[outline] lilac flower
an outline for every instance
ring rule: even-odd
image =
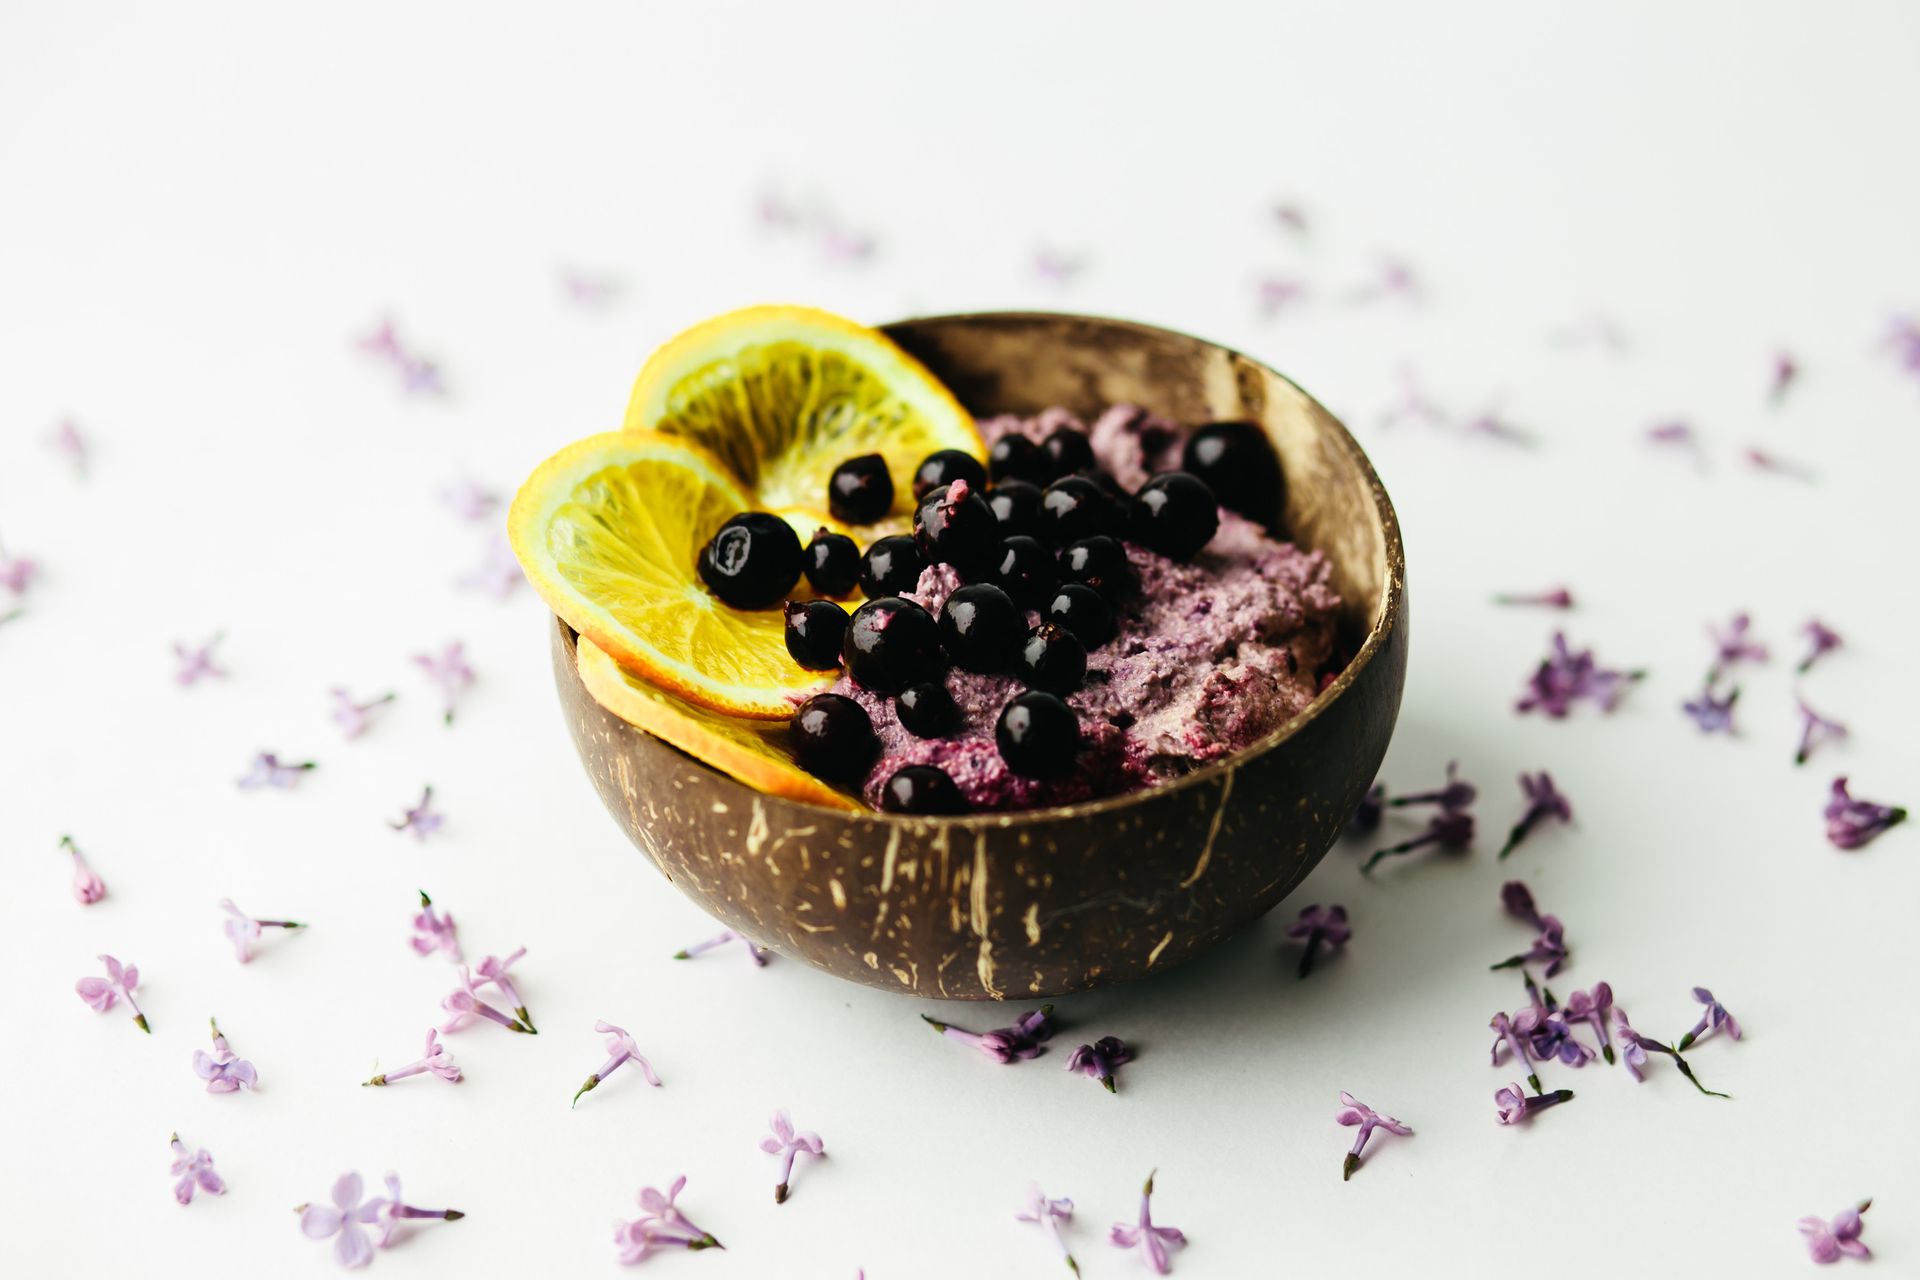
[[[1768,661],[1769,653],[1767,646],[1750,638],[1751,619],[1749,614],[1742,612],[1734,616],[1725,628],[1708,627],[1708,632],[1715,649],[1715,659],[1709,678],[1711,683],[1727,670],[1743,662],[1762,664]]]
[[[316,762],[282,762],[276,753],[264,751],[256,754],[247,774],[238,779],[237,784],[244,789],[254,789],[265,786],[283,789],[292,789],[305,773],[317,767]]]
[[[1799,365],[1790,352],[1782,349],[1773,354],[1767,398],[1774,405],[1781,403],[1797,379],[1800,372]]]
[[[1355,291],[1351,298],[1356,303],[1369,303],[1397,298],[1416,304],[1422,300],[1423,289],[1411,265],[1399,258],[1387,255],[1377,257],[1373,280]]]
[[[347,1173],[337,1179],[331,1191],[332,1204],[328,1206],[307,1204],[299,1207],[301,1231],[310,1238],[317,1240],[334,1239],[333,1258],[341,1267],[358,1268],[366,1266],[373,1258],[373,1244],[361,1226],[376,1221],[381,1207],[380,1199],[363,1199],[363,1184],[359,1173]]]
[[[1132,1061],[1134,1054],[1118,1037],[1106,1036],[1091,1044],[1083,1044],[1072,1051],[1065,1069],[1098,1080],[1110,1093],[1117,1093],[1115,1077],[1120,1067]]]
[[[1572,1091],[1563,1089],[1532,1096],[1525,1094],[1517,1084],[1510,1084],[1496,1092],[1497,1121],[1503,1125],[1517,1125],[1529,1122],[1540,1111],[1573,1099]]]
[[[444,815],[434,812],[431,807],[432,786],[424,786],[420,800],[416,805],[403,811],[403,819],[388,824],[397,832],[411,832],[417,841],[423,842],[444,824]]]
[[[1538,824],[1550,818],[1570,824],[1572,820],[1571,805],[1557,790],[1549,773],[1543,770],[1533,775],[1522,773],[1519,777],[1520,786],[1527,801],[1527,807],[1510,832],[1507,840],[1496,857],[1503,860],[1527,837]]]
[[[0,545],[0,589],[15,597],[24,595],[33,581],[40,573],[39,563],[29,558],[11,555]]]
[[[1360,1102],[1349,1093],[1342,1090],[1339,1096],[1342,1105],[1335,1117],[1337,1123],[1344,1126],[1360,1126],[1354,1143],[1343,1164],[1343,1181],[1348,1180],[1361,1164],[1365,1146],[1376,1128],[1401,1136],[1410,1136],[1413,1132],[1410,1127],[1392,1117],[1377,1112]]]
[[[451,915],[438,913],[425,891],[420,891],[420,911],[411,919],[414,935],[410,941],[414,950],[421,956],[427,956],[439,951],[446,953],[449,959],[458,965],[463,959],[454,919]]]
[[[839,265],[856,265],[872,259],[878,245],[872,234],[837,221],[827,220],[819,228],[817,236],[822,256],[828,263]]]
[[[1905,372],[1920,373],[1920,319],[1909,314],[1892,317],[1887,334],[1882,346],[1892,352],[1897,363]]]
[[[476,988],[484,983],[476,983],[470,971],[464,964],[459,967],[460,985],[443,999],[442,1006],[451,1016],[440,1028],[441,1032],[450,1034],[466,1028],[477,1017],[493,1021],[511,1031],[530,1034],[534,1034],[534,1030],[479,999]]]
[[[1323,907],[1316,904],[1303,908],[1298,919],[1286,927],[1284,935],[1287,941],[1303,944],[1303,951],[1297,976],[1303,980],[1310,973],[1317,954],[1323,945],[1330,951],[1337,950],[1350,940],[1351,934],[1344,907],[1339,905]]]
[[[1498,442],[1528,447],[1536,446],[1538,439],[1535,433],[1510,421],[1497,406],[1491,405],[1465,420],[1461,425],[1463,433],[1467,435],[1484,435]]]
[[[1378,828],[1384,815],[1386,790],[1383,784],[1375,782],[1364,795],[1347,823],[1346,832],[1350,837],[1369,834]]]
[[[1363,874],[1370,873],[1374,866],[1385,858],[1404,855],[1431,843],[1448,852],[1464,851],[1473,841],[1475,827],[1472,815],[1460,810],[1443,808],[1430,818],[1428,829],[1421,835],[1387,848],[1376,851],[1361,868]]]
[[[1734,734],[1733,713],[1740,691],[1738,685],[1731,688],[1724,698],[1715,698],[1713,680],[1716,673],[1709,673],[1708,682],[1697,697],[1682,704],[1683,712],[1693,719],[1702,734],[1724,733],[1730,735]]]
[[[1564,940],[1564,927],[1557,916],[1539,913],[1530,890],[1522,881],[1509,881],[1502,886],[1501,897],[1506,913],[1537,930],[1537,936],[1528,950],[1492,966],[1494,970],[1518,967],[1531,963],[1546,964],[1544,976],[1550,978],[1558,972],[1569,956]]]
[[[257,1074],[251,1062],[239,1058],[233,1053],[227,1040],[220,1031],[215,1020],[209,1018],[214,1049],[212,1055],[203,1050],[195,1050],[191,1063],[196,1075],[206,1083],[206,1091],[210,1093],[228,1093],[244,1089],[251,1091],[257,1086]]]
[[[222,899],[218,905],[229,916],[222,927],[233,944],[240,964],[249,963],[252,957],[252,945],[259,940],[265,928],[300,929],[306,927],[303,923],[284,920],[261,920],[252,918],[238,908],[231,899]]]
[[[1730,1095],[1707,1089],[1678,1050],[1638,1033],[1630,1024],[1624,1010],[1616,1006],[1613,1011],[1615,1037],[1619,1043],[1621,1060],[1635,1081],[1642,1082],[1649,1051],[1670,1058],[1684,1077],[1703,1095],[1725,1099]]]
[[[1496,1066],[1500,1065],[1502,1049],[1508,1051],[1516,1065],[1528,1068],[1527,1082],[1537,1092],[1542,1088],[1537,1074],[1531,1070],[1530,1064],[1532,1057],[1529,1044],[1505,1012],[1495,1013],[1489,1025],[1497,1032],[1491,1055],[1491,1063]]]
[[[1572,1025],[1553,1000],[1549,991],[1543,1000],[1541,990],[1527,974],[1526,985],[1530,1005],[1515,1014],[1512,1020],[1513,1030],[1526,1041],[1528,1052],[1536,1062],[1558,1061],[1570,1067],[1581,1068],[1594,1059],[1596,1053],[1574,1037]]]
[[[1692,991],[1693,999],[1706,1007],[1698,1022],[1678,1042],[1675,1048],[1681,1052],[1723,1028],[1734,1041],[1742,1039],[1742,1032],[1737,1021],[1707,988],[1695,987]]]
[[[1582,699],[1592,700],[1604,712],[1611,713],[1629,687],[1644,677],[1645,672],[1606,669],[1599,666],[1591,649],[1572,652],[1563,632],[1554,632],[1551,655],[1538,665],[1515,709],[1521,713],[1537,709],[1552,718],[1564,718],[1569,714],[1574,703]]]
[[[1059,1250],[1069,1270],[1076,1276],[1080,1274],[1079,1266],[1069,1250],[1062,1231],[1062,1224],[1072,1221],[1073,1201],[1067,1198],[1049,1199],[1036,1182],[1028,1187],[1026,1207],[1015,1215],[1016,1220],[1037,1223],[1046,1230]]]
[[[1085,258],[1052,247],[1042,246],[1033,253],[1031,265],[1034,276],[1043,284],[1056,288],[1067,288],[1085,270]]]
[[[88,472],[91,449],[90,443],[74,420],[70,417],[62,419],[48,438],[49,447],[66,459],[78,478],[85,479]]]
[[[797,1154],[805,1153],[820,1159],[824,1154],[823,1143],[817,1132],[795,1132],[788,1112],[784,1108],[773,1112],[770,1122],[772,1136],[761,1139],[759,1146],[766,1153],[783,1157],[780,1180],[775,1189],[774,1197],[777,1204],[782,1203],[788,1198],[793,1166]]]
[[[1044,1043],[1055,1033],[1050,1018],[1052,1005],[1045,1005],[1021,1015],[1012,1026],[983,1033],[973,1033],[950,1025],[923,1014],[922,1018],[940,1034],[971,1045],[998,1063],[1006,1064],[1039,1056],[1045,1052]]]
[[[1273,273],[1261,276],[1254,283],[1256,306],[1261,316],[1270,319],[1305,299],[1308,293],[1307,284],[1296,277]]]
[[[601,1021],[596,1021],[594,1030],[607,1035],[606,1046],[609,1057],[586,1081],[574,1095],[573,1104],[577,1106],[578,1097],[595,1088],[614,1071],[629,1061],[637,1063],[644,1078],[654,1087],[661,1087],[662,1083],[647,1059],[641,1054],[635,1041],[623,1028]]]
[[[481,979],[480,985],[491,983],[510,1003],[516,1017],[531,1032],[534,1028],[524,1000],[508,975],[509,971],[526,953],[524,945],[503,958],[489,955],[484,958],[476,970]]]
[[[563,296],[567,301],[584,310],[603,310],[620,294],[621,288],[619,280],[611,275],[564,267],[558,273]]]
[[[90,976],[79,979],[75,985],[76,992],[85,1003],[97,1012],[105,1012],[113,1008],[118,1001],[123,1000],[133,1012],[135,1025],[142,1031],[150,1034],[150,1027],[133,994],[137,988],[139,975],[136,965],[123,966],[116,958],[104,954],[99,957],[108,975],[104,978]]]
[[[1882,805],[1852,798],[1849,793],[1847,777],[1840,776],[1833,782],[1828,803],[1824,811],[1827,839],[1836,847],[1845,850],[1860,848],[1888,829],[1904,821],[1908,815],[1904,807]]]
[[[1426,792],[1395,796],[1385,802],[1392,807],[1402,807],[1421,804],[1436,804],[1444,810],[1453,811],[1463,810],[1471,805],[1477,797],[1477,790],[1473,784],[1457,779],[1457,761],[1449,761],[1446,767],[1446,785],[1439,789]]]
[[[674,1181],[664,1195],[653,1188],[644,1188],[638,1193],[637,1200],[643,1212],[639,1219],[618,1224],[614,1239],[618,1252],[618,1261],[625,1266],[639,1263],[658,1249],[675,1248],[698,1250],[709,1248],[724,1248],[714,1236],[689,1220],[674,1203],[688,1180],[682,1175]]]
[[[431,361],[411,350],[401,342],[391,320],[387,319],[373,332],[357,341],[358,348],[372,358],[391,367],[398,376],[403,390],[412,394],[440,395],[445,393],[445,386],[438,367]]]
[[[211,1195],[224,1195],[227,1186],[214,1168],[213,1158],[204,1147],[190,1152],[176,1133],[169,1138],[174,1157],[169,1173],[177,1179],[173,1189],[174,1198],[182,1206],[191,1204],[197,1188]]]
[[[1568,1023],[1583,1022],[1590,1027],[1601,1046],[1601,1052],[1608,1064],[1615,1062],[1615,1053],[1607,1028],[1608,1016],[1613,1007],[1613,994],[1608,983],[1601,980],[1589,991],[1576,990],[1569,996],[1563,1011],[1563,1017]]]
[[[440,1045],[437,1029],[430,1027],[427,1032],[423,1057],[400,1068],[376,1075],[364,1083],[362,1087],[380,1087],[418,1074],[429,1073],[452,1084],[462,1081],[462,1074],[454,1060]]]
[[[1117,1223],[1111,1228],[1110,1241],[1116,1248],[1141,1248],[1156,1273],[1163,1275],[1172,1273],[1167,1246],[1182,1246],[1187,1242],[1184,1233],[1175,1228],[1156,1226],[1152,1220],[1150,1203],[1154,1185],[1154,1173],[1150,1174],[1144,1185],[1137,1220],[1134,1224]]]
[[[1872,1201],[1868,1199],[1837,1214],[1830,1223],[1816,1216],[1806,1216],[1799,1220],[1798,1226],[1805,1239],[1810,1256],[1818,1264],[1831,1264],[1844,1255],[1866,1260],[1871,1258],[1871,1251],[1860,1239],[1863,1229],[1862,1214],[1870,1208]]]
[[[375,697],[363,703],[355,700],[345,687],[334,687],[329,691],[334,706],[330,716],[350,741],[365,734],[372,725],[379,710],[393,702],[397,696],[390,692]]]
[[[1756,446],[1750,446],[1743,452],[1743,458],[1751,467],[1805,483],[1814,483],[1816,479],[1814,472],[1804,464],[1787,460]]]
[[[733,930],[726,930],[714,937],[692,945],[674,954],[673,959],[690,959],[731,942],[738,941],[745,946],[748,957],[756,967],[764,967],[767,962],[767,954],[764,948],[757,947],[743,935]]]
[[[1802,730],[1795,756],[1795,763],[1800,766],[1806,763],[1815,749],[1824,743],[1842,740],[1849,735],[1845,725],[1822,716],[1807,705],[1804,700],[1796,695],[1796,705],[1802,720]]]
[[[192,646],[182,641],[174,641],[172,647],[176,661],[175,682],[182,687],[190,687],[207,678],[226,678],[230,673],[215,661],[214,650],[224,640],[224,632],[219,632],[200,645]]]
[[[489,522],[502,506],[502,497],[498,492],[470,478],[464,478],[443,488],[439,494],[441,501],[453,511],[459,519],[471,523]]]
[[[506,539],[496,536],[489,540],[482,559],[477,566],[457,579],[455,585],[462,589],[478,592],[499,599],[505,599],[513,595],[526,580],[518,561]]]
[[[92,905],[106,896],[106,887],[103,881],[92,869],[71,836],[62,836],[58,847],[69,851],[73,857],[74,872],[72,891],[77,901],[84,905]]]
[[[1646,438],[1651,444],[1681,446],[1697,452],[1699,448],[1698,436],[1691,424],[1684,421],[1674,420],[1653,425],[1646,431]]]
[[[416,654],[413,660],[440,690],[444,701],[444,722],[451,726],[459,696],[475,683],[475,675],[466,658],[462,642],[455,641],[447,644],[440,654]]]
[[[1563,585],[1543,591],[1530,593],[1511,593],[1497,594],[1493,599],[1496,604],[1506,606],[1534,606],[1564,610],[1574,608],[1575,601],[1570,589]]]
[[[376,1243],[377,1247],[389,1248],[396,1240],[401,1224],[408,1220],[433,1219],[451,1222],[463,1219],[465,1214],[461,1211],[451,1209],[427,1210],[405,1204],[402,1199],[400,1181],[396,1174],[388,1172],[384,1179],[388,1193],[387,1197],[372,1202],[376,1207],[376,1214],[373,1220],[380,1225],[380,1236]]]
[[[1810,619],[1801,630],[1809,639],[1810,645],[1809,652],[1798,665],[1797,671],[1805,674],[1820,657],[1843,646],[1842,637],[1817,619]]]

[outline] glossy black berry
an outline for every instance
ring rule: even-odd
[[[1002,536],[1038,536],[1041,531],[1042,490],[1038,485],[1020,480],[1008,480],[997,483],[984,497],[998,524]]]
[[[825,780],[851,784],[861,780],[873,761],[878,746],[868,715],[857,701],[841,695],[826,693],[816,695],[803,702],[789,724],[790,740],[795,757],[804,769]]]
[[[917,738],[930,739],[945,737],[957,727],[958,713],[951,695],[942,681],[935,680],[907,686],[895,699],[895,712],[902,726]]]
[[[993,483],[1016,479],[1043,485],[1058,475],[1042,446],[1018,432],[1011,432],[994,442],[989,450],[988,467]]]
[[[1066,583],[1057,589],[1045,611],[1046,619],[1072,633],[1088,651],[1096,649],[1110,642],[1117,634],[1118,626],[1112,607],[1102,595],[1089,586],[1078,583]]]
[[[824,596],[843,597],[851,595],[859,583],[862,561],[857,544],[848,536],[823,529],[817,531],[804,550],[803,565],[806,578],[815,591]]]
[[[985,489],[988,479],[985,467],[976,457],[959,450],[948,449],[935,452],[922,461],[915,474],[912,488],[916,503],[932,489],[949,484],[958,479],[966,479],[976,490]]]
[[[966,671],[987,674],[1003,672],[1011,665],[1026,629],[1023,612],[1000,586],[984,583],[959,587],[950,594],[942,607],[939,624],[941,644],[952,664]]]
[[[915,590],[926,562],[913,537],[906,535],[890,535],[876,540],[863,555],[859,581],[862,590],[870,599],[899,595]]]
[[[879,807],[886,812],[925,815],[960,815],[969,811],[969,806],[952,778],[942,770],[932,765],[908,765],[895,772],[883,786]]]
[[[1042,448],[1049,460],[1053,475],[1057,477],[1094,469],[1095,461],[1090,441],[1085,433],[1069,427],[1062,427],[1051,434],[1043,441]]]
[[[1112,599],[1127,593],[1133,582],[1133,572],[1123,546],[1117,538],[1102,535],[1080,540],[1067,547],[1059,556],[1059,576],[1061,581],[1085,584]]]
[[[1058,580],[1058,566],[1053,552],[1035,537],[1013,536],[1003,540],[988,570],[989,579],[1003,590],[1022,608],[1039,608],[1045,604]]]
[[[914,535],[923,556],[931,563],[950,563],[966,578],[985,570],[1002,535],[992,513],[976,487],[962,479],[952,484],[931,490],[923,497],[915,515]]]
[[[785,606],[785,641],[788,652],[797,664],[809,670],[830,670],[840,667],[848,614],[833,601],[816,600],[808,602],[789,601]]]
[[[833,471],[828,484],[828,504],[830,513],[843,523],[855,525],[873,524],[883,518],[891,508],[894,500],[894,486],[884,458],[877,452],[844,460]]]
[[[1021,776],[1039,779],[1059,776],[1071,770],[1082,740],[1078,719],[1064,701],[1049,692],[1031,691],[1011,699],[1002,710],[995,727],[997,749],[1010,770]]]
[[[848,673],[862,686],[877,693],[890,694],[937,675],[941,665],[938,626],[932,616],[917,603],[895,596],[887,596],[866,601],[851,617],[843,642],[843,656]]]
[[[1073,633],[1052,622],[1043,622],[1028,633],[1020,646],[1015,665],[1015,673],[1031,687],[1064,696],[1079,689],[1086,675],[1086,648]]]
[[[1182,469],[1206,482],[1220,505],[1270,527],[1278,527],[1284,503],[1284,477],[1269,436],[1258,424],[1241,421],[1211,423],[1196,430],[1188,437],[1183,450]]]
[[[1174,560],[1187,561],[1210,541],[1218,527],[1218,505],[1212,489],[1195,475],[1175,470],[1155,476],[1136,492],[1129,510],[1128,534],[1133,541]]]
[[[1057,545],[1065,545],[1095,535],[1117,536],[1122,530],[1124,512],[1113,494],[1091,477],[1074,475],[1056,481],[1043,492],[1041,519],[1043,537]]]
[[[749,512],[728,519],[700,552],[696,569],[709,590],[730,606],[749,610],[770,607],[790,594],[802,571],[802,550],[797,536],[787,521],[769,513]]]

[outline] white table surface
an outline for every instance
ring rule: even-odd
[[[690,1176],[682,1205],[730,1248],[645,1264],[688,1277],[1059,1275],[1039,1231],[1012,1219],[1029,1178],[1080,1204],[1071,1240],[1089,1277],[1142,1273],[1103,1238],[1156,1166],[1158,1218],[1190,1233],[1177,1275],[1804,1274],[1795,1219],[1875,1196],[1866,1237],[1889,1275],[1920,1267],[1913,914],[1920,864],[1911,826],[1851,855],[1825,844],[1819,810],[1836,771],[1882,801],[1920,793],[1910,502],[1920,451],[1920,384],[1875,347],[1891,313],[1920,305],[1920,177],[1912,167],[1920,19],[1909,5],[1368,6],[1100,6],[542,7],[538,14],[356,4],[10,7],[0,23],[0,539],[46,567],[22,617],[0,628],[0,990],[5,990],[4,1263],[13,1275],[328,1274],[289,1211],[349,1169],[402,1172],[414,1202],[466,1210],[377,1258],[382,1275],[610,1274],[609,1230],[640,1186]],[[1141,984],[1060,1001],[1068,1041],[1034,1063],[1003,1070],[925,1031],[926,1003],[850,986],[790,962],[668,958],[714,928],[631,849],[590,792],[556,713],[539,604],[458,590],[489,538],[435,499],[463,476],[506,489],[566,440],[616,425],[640,360],[665,335],[719,308],[800,299],[878,321],[918,312],[1035,306],[1134,316],[1238,344],[1294,375],[1354,426],[1398,503],[1411,563],[1412,670],[1385,778],[1414,789],[1454,757],[1482,788],[1480,850],[1360,879],[1356,848],[1335,850],[1287,908],[1201,962]],[[1661,1067],[1639,1088],[1616,1068],[1546,1073],[1580,1097],[1521,1133],[1494,1124],[1486,1022],[1519,988],[1485,966],[1525,944],[1496,901],[1510,868],[1565,920],[1575,959],[1557,989],[1608,979],[1643,1031],[1677,1036],[1711,985],[1749,1030],[1691,1054],[1716,1103]],[[467,1082],[356,1087],[414,1055],[450,973],[405,946],[416,886],[454,912],[475,955],[520,945],[538,1039],[481,1028],[448,1038]],[[1615,717],[1518,718],[1509,707],[1558,618],[1490,606],[1490,593],[1568,582],[1582,601],[1564,625],[1608,661],[1653,672]],[[1677,710],[1708,662],[1705,625],[1744,608],[1777,657],[1743,676],[1739,738],[1702,739]],[[1799,685],[1854,736],[1793,768],[1795,629],[1816,612],[1848,641]],[[1539,438],[1532,450],[1419,424],[1382,425],[1406,366],[1461,420],[1491,405]],[[445,400],[410,398],[351,345],[385,313],[446,371]],[[1495,864],[1522,768],[1556,775],[1580,819]],[[1352,946],[1302,984],[1278,935],[1301,902],[1333,900],[1353,913]],[[81,1006],[71,987],[103,950],[140,964],[152,1038]],[[765,191],[810,204],[878,246],[851,266],[754,218]],[[829,1148],[778,1209],[757,1140],[780,1105]],[[601,1056],[596,1017],[633,1028],[667,1086],[618,1076],[569,1113],[567,1097]],[[188,1068],[210,1013],[263,1077],[257,1095],[208,1097]],[[408,657],[458,637],[481,679],[449,730]],[[1411,1122],[1343,1186],[1339,1089]],[[1061,1070],[1070,1044],[1111,1032],[1139,1045],[1116,1098]],[[165,1145],[170,1130],[213,1152],[231,1194],[175,1206]],[[313,922],[238,967],[214,903]],[[364,741],[343,743],[326,716],[332,684],[401,698]],[[259,747],[321,762],[295,792],[238,792],[233,782]],[[175,688],[169,645],[220,629],[230,679]],[[1417,270],[1425,301],[1355,304],[1384,252]],[[75,834],[112,890],[91,909],[69,897],[59,834]],[[423,846],[384,827],[428,781],[449,823]],[[1644,445],[1647,426],[1681,416],[1704,434],[1704,470]],[[91,476],[76,481],[44,439],[69,414],[96,444]],[[1308,300],[1269,321],[1254,302],[1263,272],[1306,280]],[[621,283],[604,309],[568,304],[561,267]],[[1551,339],[1596,314],[1626,335],[1624,354]],[[1781,407],[1765,405],[1769,360],[1784,344],[1806,371]],[[1812,467],[1812,485],[1743,466],[1749,444]],[[1085,264],[1063,285],[1034,272],[1041,249]],[[1270,214],[1290,201],[1311,218],[1303,239]],[[1011,1010],[948,1007],[954,1020],[990,1026]]]

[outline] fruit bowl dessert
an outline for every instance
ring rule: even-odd
[[[803,308],[752,308],[695,327],[648,360],[622,430],[573,444],[537,468],[514,502],[509,531],[529,577],[556,613],[555,672],[575,744],[608,809],[673,883],[753,941],[871,985],[948,998],[1030,998],[1133,977],[1186,959],[1276,905],[1324,853],[1373,778],[1396,717],[1405,665],[1404,566],[1392,507],[1357,446],[1332,417],[1280,375],[1223,348],[1163,330],[1097,318],[1012,314],[923,319],[871,330]]]

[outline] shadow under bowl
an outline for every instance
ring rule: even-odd
[[[1177,965],[1248,925],[1283,900],[1327,852],[1376,775],[1392,733],[1404,685],[1407,640],[1404,555],[1393,507],[1358,444],[1329,412],[1280,374],[1234,351],[1190,336],[1130,322],[1057,314],[992,313],[915,319],[883,327],[977,414],[1030,413],[1058,404],[1088,418],[1113,403],[1131,402],[1181,422],[1257,420],[1270,435],[1287,477],[1283,530],[1297,544],[1324,552],[1343,603],[1339,626],[1351,661],[1309,707],[1256,745],[1149,790],[1057,808],[945,818],[842,812],[757,792],[600,708],[576,675],[573,632],[556,618],[552,658],[564,713],[581,760],[606,806],[639,849],[691,900],[756,943],[856,982],[928,998],[1028,1000],[1121,982]]]

